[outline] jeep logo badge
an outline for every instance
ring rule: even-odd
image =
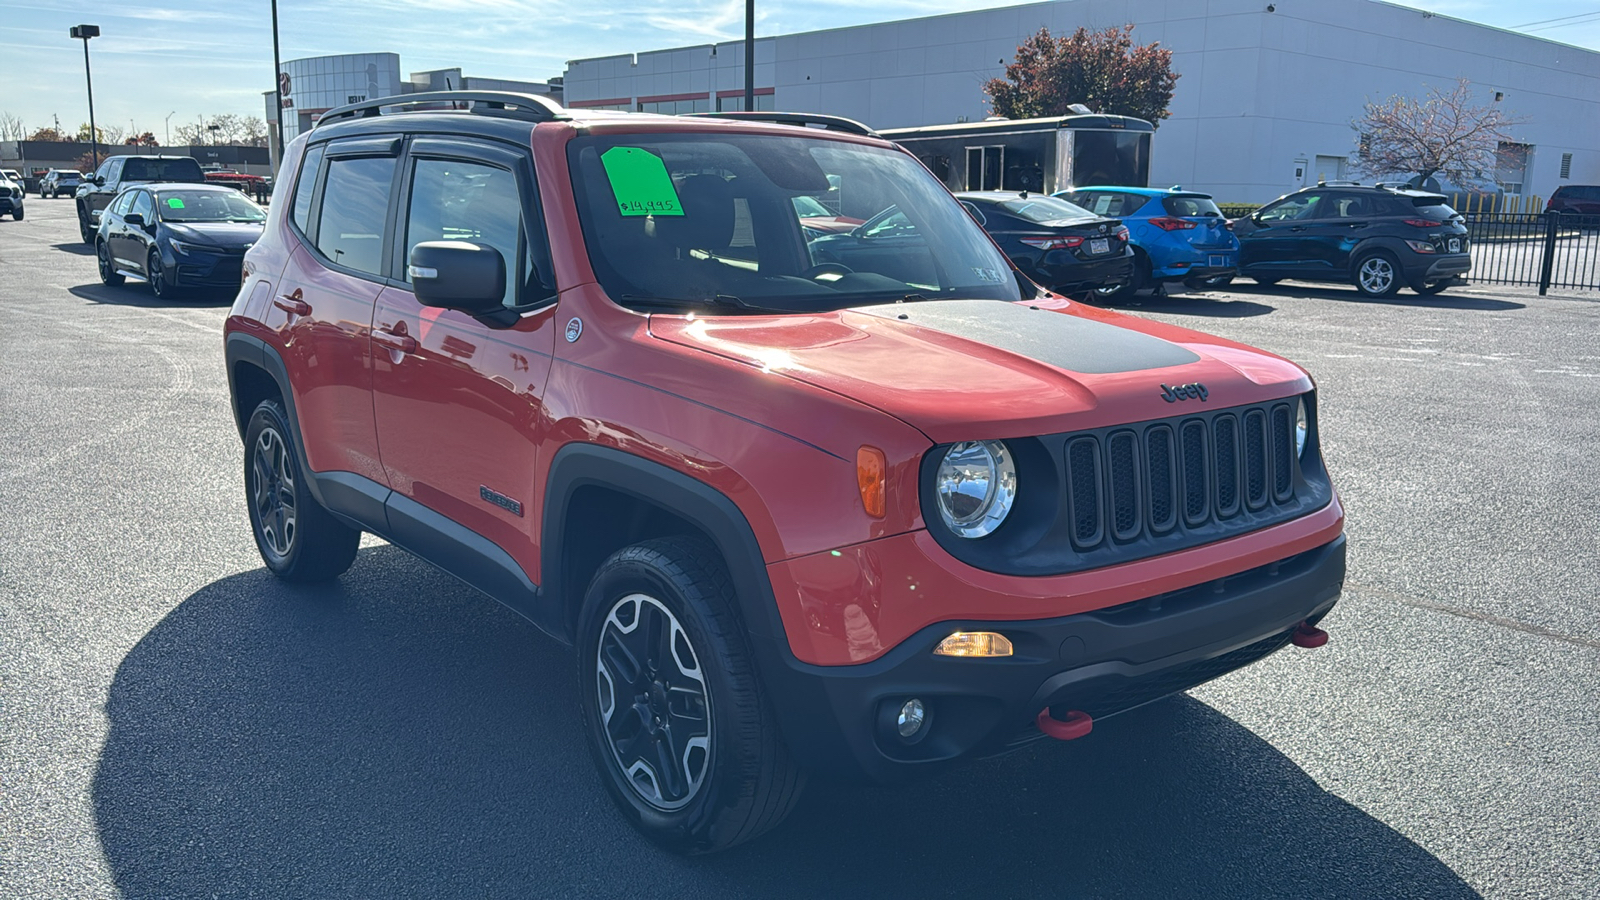
[[[1187,400],[1193,398],[1205,402],[1210,393],[1202,383],[1195,382],[1188,384],[1176,386],[1161,385],[1163,399],[1169,403]]]
[[[570,343],[577,341],[581,335],[583,328],[583,324],[580,318],[574,317],[569,320],[566,326],[565,333],[565,340]]]

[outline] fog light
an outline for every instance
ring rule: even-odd
[[[1008,657],[1013,655],[1013,643],[1002,634],[991,632],[969,632],[957,631],[948,636],[939,643],[934,651],[936,655],[959,657]]]
[[[921,730],[925,720],[925,710],[924,705],[920,699],[913,698],[905,702],[900,709],[897,719],[897,729],[900,736],[907,739],[912,738]]]

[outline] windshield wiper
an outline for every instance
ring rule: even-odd
[[[722,306],[755,311],[786,312],[790,310],[753,304],[734,295],[726,294],[718,294],[708,298],[680,298],[649,296],[630,294],[621,294],[618,298],[633,304],[667,307],[698,306]]]

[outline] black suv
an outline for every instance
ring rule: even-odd
[[[1231,224],[1240,241],[1240,271],[1265,286],[1286,279],[1352,283],[1365,296],[1389,297],[1406,284],[1419,294],[1437,294],[1451,285],[1457,276],[1471,269],[1467,226],[1442,195],[1400,188],[1339,183],[1319,185],[1292,193]]]
[[[119,155],[106,158],[93,175],[83,180],[74,195],[82,242],[93,246],[98,229],[101,213],[125,186],[136,183],[166,182],[175,183],[205,183],[204,171],[193,157],[181,156]]]

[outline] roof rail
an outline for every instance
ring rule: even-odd
[[[880,137],[877,133],[858,121],[842,117],[808,113],[794,113],[763,111],[736,111],[689,113],[684,115],[694,117],[702,117],[765,122],[803,127],[816,124],[826,130],[839,131],[869,137]]]
[[[467,111],[494,110],[500,114],[535,122],[549,121],[567,118],[566,111],[558,104],[546,97],[523,93],[491,91],[461,90],[406,94],[355,103],[329,110],[320,117],[316,127],[339,119],[376,117],[382,115],[381,109],[392,107],[413,107],[426,104],[445,103],[468,103]]]
[[[1318,186],[1362,186],[1358,181],[1350,180],[1325,180],[1319,178]]]

